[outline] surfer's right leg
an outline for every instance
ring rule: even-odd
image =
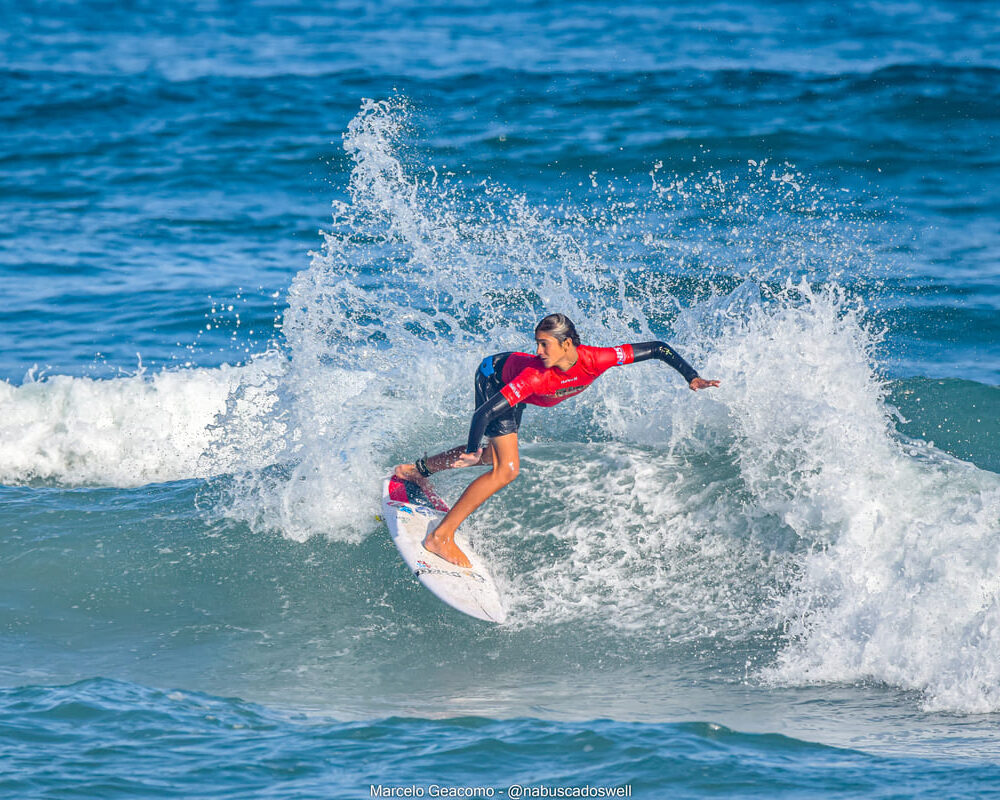
[[[472,564],[454,541],[455,532],[460,524],[488,498],[513,481],[519,473],[518,436],[515,432],[489,439],[489,445],[484,451],[491,451],[490,462],[492,469],[476,478],[466,489],[459,499],[434,530],[429,533],[422,544],[426,549],[459,566],[468,567]]]

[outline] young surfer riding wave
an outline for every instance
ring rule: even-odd
[[[518,430],[525,405],[552,406],[581,392],[609,368],[656,358],[679,371],[693,391],[719,385],[719,381],[702,379],[686,361],[664,342],[656,341],[607,347],[583,346],[573,324],[564,314],[552,314],[542,319],[535,330],[536,354],[509,352],[488,356],[478,367],[475,377],[475,409],[467,444],[395,468],[396,477],[422,484],[431,474],[449,469],[473,466],[489,466],[493,468],[474,480],[436,528],[427,534],[423,544],[426,549],[459,566],[469,567],[471,563],[453,539],[460,524],[488,498],[514,480],[519,472]],[[479,448],[484,434],[488,439],[487,447]]]

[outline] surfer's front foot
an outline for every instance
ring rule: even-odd
[[[471,568],[471,563],[467,557],[455,543],[453,539],[448,540],[435,538],[433,531],[425,537],[423,544],[424,548],[451,563],[464,568]]]

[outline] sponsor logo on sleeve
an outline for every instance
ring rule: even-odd
[[[615,346],[614,349],[617,359],[617,365],[622,365],[626,363],[626,354],[623,346]]]
[[[521,399],[524,393],[523,387],[521,383],[518,379],[516,379],[507,384],[506,388],[509,394],[508,400],[513,399],[512,405]]]

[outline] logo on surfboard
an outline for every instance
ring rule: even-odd
[[[456,577],[464,577],[471,578],[481,583],[486,583],[485,579],[477,573],[471,570],[461,572],[448,570],[444,570],[432,567],[425,560],[417,560],[417,564],[419,565],[419,569],[414,570],[414,575],[419,577],[420,575],[431,574],[444,575]]]

